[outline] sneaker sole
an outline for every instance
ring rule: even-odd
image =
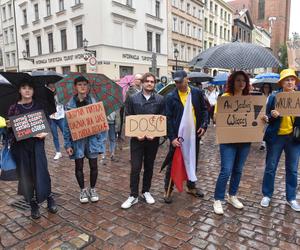
[[[143,195],[141,197],[144,201],[146,203],[150,205],[155,203],[155,199],[154,202],[151,203],[147,202],[147,201]]]
[[[91,202],[98,202],[99,200],[99,198],[95,199],[91,199]]]
[[[80,203],[83,204],[89,203],[89,200],[80,200]]]
[[[287,203],[293,211],[298,212],[300,212],[300,208],[299,210],[293,208],[291,204],[288,202]]]
[[[244,208],[244,206],[240,207],[235,206],[231,201],[227,200],[227,202],[235,208],[240,210]]]
[[[130,208],[137,203],[138,203],[138,200],[137,200],[132,203],[131,204],[129,207],[123,207],[121,204],[121,208],[124,209],[129,209]]]

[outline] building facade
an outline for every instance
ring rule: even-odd
[[[232,33],[232,40],[235,41],[250,43],[252,43],[252,32],[254,28],[250,14],[248,10],[246,9],[244,9],[240,11],[236,11],[236,13],[234,15],[234,23]]]
[[[203,47],[203,20],[204,4],[202,0],[168,0],[168,69],[168,73],[170,77],[172,71],[181,69],[188,70],[188,64],[192,59],[194,57],[202,51]]]
[[[239,10],[246,8],[250,11],[252,18],[254,24],[258,26],[262,27],[268,31],[271,35],[271,47],[275,55],[278,55],[280,45],[285,44],[288,39],[289,34],[290,18],[290,14],[291,0],[227,0],[234,9]]]
[[[14,7],[14,0],[0,0],[1,26],[1,37],[0,42],[1,52],[0,65],[2,64],[2,67],[0,66],[0,70],[6,71],[10,71],[14,72],[18,71],[18,58],[16,30],[15,16]]]
[[[19,52],[20,58],[20,71],[43,70],[54,70],[61,73],[66,73],[70,71],[103,73],[112,79],[116,80],[127,74],[143,73],[151,70],[153,53],[156,54],[156,60],[157,75],[167,75],[167,5],[165,0],[111,0],[101,1],[79,0],[60,0],[56,1],[44,0],[15,0]]]

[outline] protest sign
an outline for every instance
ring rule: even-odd
[[[217,143],[233,143],[254,142],[258,142],[262,141],[263,137],[265,124],[262,120],[262,116],[265,114],[266,100],[265,96],[241,96],[237,97],[231,96],[233,97],[219,97],[217,104],[216,125]]]
[[[99,103],[92,104],[78,108],[66,111],[66,117],[73,141],[88,137],[99,133],[103,131],[107,131],[109,127],[108,126],[105,110],[102,102],[97,102]]]
[[[158,137],[167,135],[166,130],[166,117],[161,115],[132,115],[126,117],[125,128],[125,135],[129,137],[142,137],[146,136],[151,137]]]
[[[282,92],[277,94],[276,97],[276,101],[275,108],[280,114],[280,116],[291,116],[289,115],[296,116],[300,116],[300,92],[296,91],[294,92]]]
[[[10,122],[15,136],[17,141],[18,141],[33,137],[41,133],[47,132],[49,131],[49,127],[48,122],[43,111],[41,110],[37,110],[39,111],[36,111],[25,114],[9,117]]]
[[[295,39],[297,40],[287,41],[287,45],[288,61],[289,68],[291,68],[297,71],[300,71],[300,39]]]

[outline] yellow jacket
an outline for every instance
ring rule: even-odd
[[[6,122],[5,118],[4,118],[0,116],[0,128],[2,128],[6,127]]]

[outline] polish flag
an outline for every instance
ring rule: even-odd
[[[197,181],[196,172],[196,131],[193,114],[193,109],[191,97],[191,92],[190,92],[187,99],[184,109],[183,115],[181,121],[178,134],[178,137],[181,142],[181,147],[175,150],[172,166],[171,171],[171,177],[179,192],[183,191],[182,190],[182,184],[184,180],[189,180],[193,182]],[[175,157],[182,157],[182,163],[179,159],[175,159]],[[185,175],[182,168],[182,164],[184,165]],[[176,155],[176,150],[178,151],[180,148],[181,156],[177,151]],[[173,170],[173,176],[172,174]]]

